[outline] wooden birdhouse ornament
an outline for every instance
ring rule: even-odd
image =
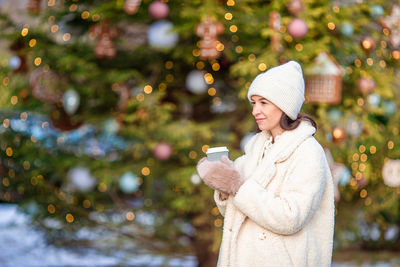
[[[314,62],[311,67],[306,69],[305,72],[306,101],[309,103],[318,103],[339,104],[341,100],[342,82],[343,71],[341,68],[331,55],[325,52],[322,52],[316,57]]]
[[[201,24],[197,25],[195,31],[197,35],[201,37],[199,45],[200,51],[200,59],[214,59],[219,57],[220,52],[217,48],[218,42],[217,36],[223,33],[224,29],[223,25],[217,22],[213,19],[211,17],[207,17]]]

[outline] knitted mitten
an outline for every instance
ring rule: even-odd
[[[230,161],[227,157],[223,156],[221,161],[209,161],[205,158],[200,160],[197,166],[197,170],[200,176],[207,185],[214,189],[231,194],[236,194],[240,187],[244,182],[244,180],[239,173],[235,168],[232,161]]]

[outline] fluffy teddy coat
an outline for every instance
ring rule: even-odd
[[[294,130],[284,132],[262,159],[264,144],[270,137],[269,132],[265,131],[256,134],[248,143],[245,148],[245,154],[233,162],[236,168],[245,180],[235,196],[230,195],[227,200],[220,200],[220,191],[215,191],[214,198],[219,209],[224,218],[223,235],[217,267],[284,267],[288,266],[303,267],[323,267],[330,266],[333,246],[334,218],[334,207],[332,178],[323,149],[313,136],[315,129],[309,122],[304,121]]]

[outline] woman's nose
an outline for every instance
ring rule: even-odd
[[[257,104],[254,104],[253,106],[252,115],[255,116],[258,114],[259,114],[259,110]]]

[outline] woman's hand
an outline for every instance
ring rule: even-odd
[[[235,168],[232,161],[231,161],[224,155],[220,161],[209,161],[205,158],[200,160],[197,166],[197,170],[199,175],[207,185],[214,189],[231,194],[236,194],[240,187],[244,182],[244,180],[239,173]]]

